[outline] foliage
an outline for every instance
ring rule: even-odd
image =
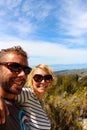
[[[87,82],[87,78],[85,77],[82,78],[77,75],[57,75],[57,84],[51,88],[49,90],[46,94],[45,97],[47,112],[52,124],[52,130],[82,130],[82,118],[87,117],[87,88],[86,84]]]

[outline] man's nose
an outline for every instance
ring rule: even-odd
[[[23,70],[22,69],[18,75],[19,76],[23,77],[25,80],[27,77],[27,76]]]

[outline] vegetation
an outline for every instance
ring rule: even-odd
[[[52,130],[82,130],[82,119],[86,117],[87,117],[87,76],[83,76],[76,74],[72,73],[74,74],[56,74],[57,76],[57,84],[51,88],[49,90],[46,94],[45,98],[46,104],[47,112],[52,124]]]

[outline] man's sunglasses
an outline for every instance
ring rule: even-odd
[[[14,62],[4,62],[0,63],[0,65],[4,65],[5,66],[10,70],[13,72],[18,73],[19,73],[23,70],[26,75],[28,75],[30,73],[31,69],[30,67],[21,65],[21,64]]]
[[[39,74],[35,74],[33,77],[34,81],[37,82],[41,82],[43,80],[48,83],[49,83],[53,80],[52,75],[48,74],[44,76],[43,76]]]

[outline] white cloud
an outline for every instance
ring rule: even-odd
[[[23,41],[19,40],[19,41],[17,40],[16,42],[15,38],[12,43],[11,41],[6,43],[4,42],[0,42],[0,49],[10,47],[16,45],[21,45],[27,52],[30,58],[29,57],[30,64],[34,65],[35,63],[36,65],[40,63],[53,64],[64,64],[79,63],[83,63],[87,62],[86,59],[87,55],[87,51],[86,50],[78,49],[70,49],[65,47],[65,46],[54,43],[55,44],[50,43],[37,41],[38,42],[32,41]]]
[[[86,5],[85,1],[84,4],[82,1],[76,0],[78,1],[74,0],[72,1],[65,1],[62,7],[63,11],[63,13],[62,11],[58,19],[60,19],[60,24],[61,28],[62,28],[66,31],[64,32],[65,36],[67,33],[67,35],[76,36],[74,37],[79,36],[83,36],[86,32],[87,34],[87,9],[85,7],[85,3]]]
[[[83,0],[65,0],[57,1],[59,0],[49,1],[40,0],[36,1],[28,0],[24,1],[20,0],[10,0],[4,1],[6,0],[1,0],[0,3],[1,10],[0,11],[0,49],[9,47],[15,45],[21,45],[28,53],[30,57],[30,63],[33,64],[43,63],[50,64],[57,64],[84,63],[86,62],[87,50],[87,44],[86,46],[87,40],[86,36],[87,34],[87,10],[86,5],[87,7],[87,1],[83,2]],[[80,49],[83,48],[85,49]]]

